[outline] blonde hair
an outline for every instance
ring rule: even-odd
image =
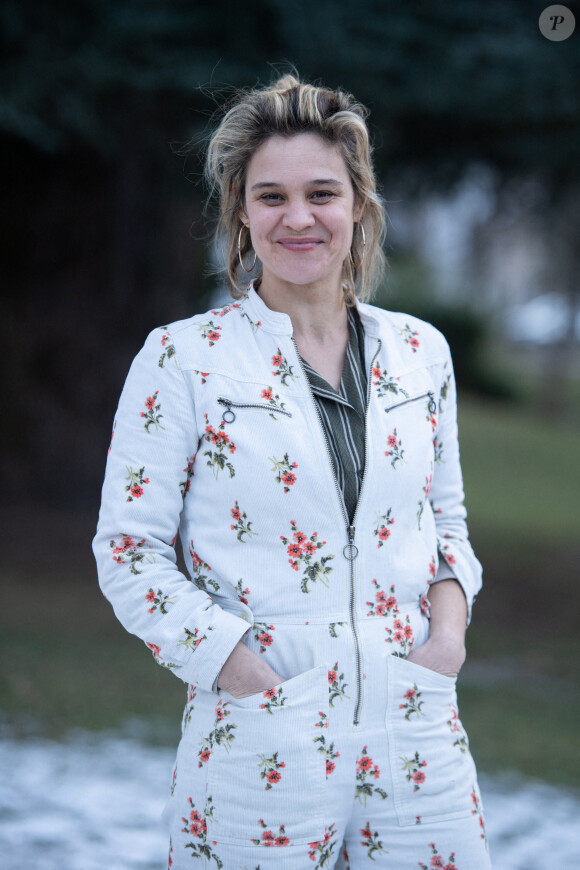
[[[350,256],[345,259],[342,282],[347,286],[347,301],[353,305],[355,295],[362,300],[367,299],[380,282],[386,262],[382,247],[386,229],[385,211],[378,194],[371,156],[372,151],[365,119],[369,112],[348,93],[303,83],[292,75],[286,75],[269,86],[240,92],[226,111],[208,144],[205,168],[205,176],[210,188],[210,198],[217,195],[220,209],[216,238],[226,238],[226,268],[230,292],[234,298],[240,298],[245,290],[239,256],[245,257],[251,250],[250,233],[243,232],[239,253],[238,242],[244,207],[247,168],[254,153],[266,140],[275,135],[290,136],[306,132],[314,132],[337,147],[344,160],[353,185],[356,204],[362,206],[365,243],[361,231],[354,232]]]

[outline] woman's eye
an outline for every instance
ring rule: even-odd
[[[321,201],[326,201],[330,199],[333,195],[333,193],[329,191],[316,191],[312,194],[312,198],[316,201],[320,202]]]
[[[281,201],[282,198],[280,194],[276,193],[267,193],[262,195],[261,200],[266,202],[275,204]]]

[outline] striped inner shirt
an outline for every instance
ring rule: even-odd
[[[364,330],[357,311],[349,306],[347,310],[349,338],[341,381],[338,392],[303,359],[302,360],[321,418],[337,480],[343,495],[349,519],[352,523],[362,480],[365,457],[365,417],[367,397],[367,380],[365,368],[364,341]]]

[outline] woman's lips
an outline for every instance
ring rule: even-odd
[[[282,238],[277,240],[277,243],[287,250],[295,252],[306,252],[314,250],[318,246],[324,242],[318,238],[309,237],[291,238]]]

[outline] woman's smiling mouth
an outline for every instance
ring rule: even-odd
[[[307,252],[313,250],[324,242],[321,239],[312,237],[286,237],[277,240],[277,244],[281,245],[286,250],[297,252]]]

